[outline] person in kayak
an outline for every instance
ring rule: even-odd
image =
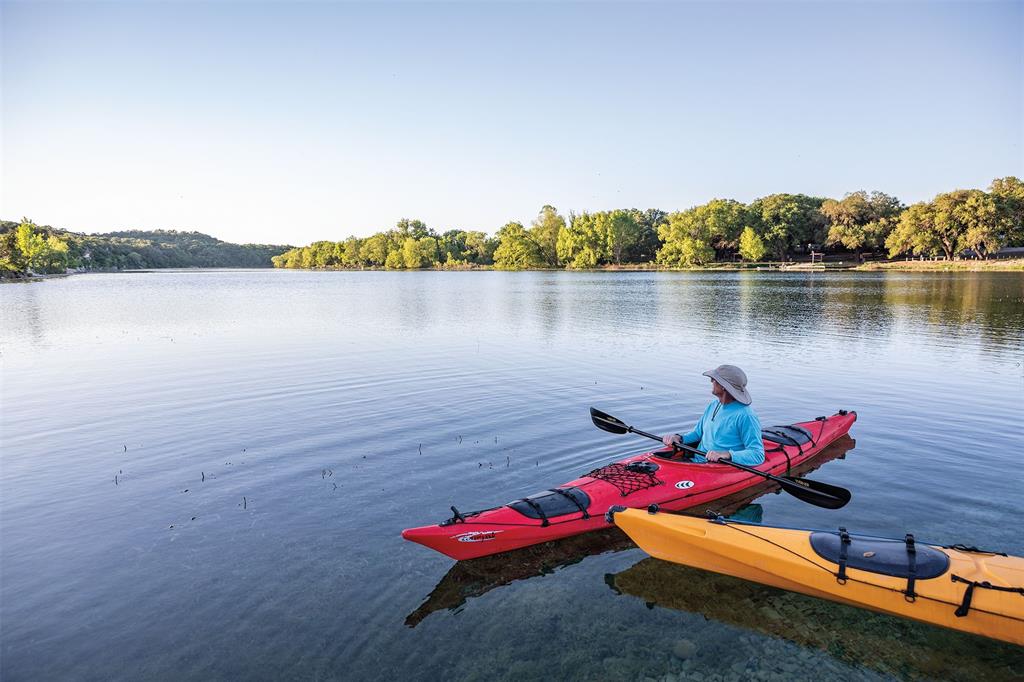
[[[693,462],[716,462],[725,458],[749,466],[756,466],[764,462],[765,455],[759,418],[750,406],[752,399],[746,387],[748,378],[740,368],[732,365],[722,365],[702,374],[710,378],[715,399],[707,407],[694,429],[685,434],[668,434],[662,438],[665,445],[681,444],[697,447],[707,453],[706,457],[695,454]]]

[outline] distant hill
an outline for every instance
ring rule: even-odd
[[[167,261],[176,258],[187,264],[150,265],[145,267],[272,267],[271,257],[285,252],[294,247],[287,245],[240,244],[229,243],[203,233],[171,230],[128,230],[99,234],[94,237],[105,238],[118,245],[135,244],[147,248],[157,248],[159,252],[150,254],[155,262]]]
[[[8,260],[12,263],[2,263],[8,271],[31,270],[35,272],[62,271],[66,268],[103,269],[208,268],[226,267],[272,268],[271,258],[294,248],[288,245],[242,244],[229,243],[203,233],[171,230],[130,230],[91,235],[67,231],[49,226],[39,226],[29,223],[36,246],[29,249],[40,253],[27,256],[23,253],[27,240],[23,237],[20,247],[17,232],[20,222],[0,221],[0,261]]]

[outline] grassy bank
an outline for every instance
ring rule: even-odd
[[[897,261],[866,263],[853,269],[858,270],[937,271],[1024,271],[1024,258],[1016,258],[1012,259],[972,260],[948,261]]]
[[[875,271],[879,270],[902,271],[1024,271],[1024,258],[1007,259],[940,261],[901,260],[869,262],[859,265],[853,265],[856,261],[852,258],[844,262],[829,262],[824,264],[824,270],[832,272],[847,271]],[[718,262],[687,268],[666,268],[651,264],[610,265],[596,268],[600,271],[691,271],[697,272],[751,270],[779,270],[781,265],[793,272],[818,270],[809,263],[795,262],[780,263],[776,262],[749,263],[745,262]]]

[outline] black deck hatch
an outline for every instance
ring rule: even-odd
[[[589,496],[582,490],[576,487],[565,487],[537,493],[526,498],[509,503],[508,506],[526,517],[536,519],[545,519],[568,514],[579,514],[587,510],[591,502]]]

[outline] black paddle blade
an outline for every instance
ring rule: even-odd
[[[837,509],[846,505],[851,500],[851,493],[847,489],[808,479],[792,477],[786,477],[778,479],[784,490],[805,502],[827,509]]]
[[[617,418],[613,416],[591,407],[590,412],[593,423],[599,428],[606,431],[617,434],[625,434],[630,432],[630,427]]]

